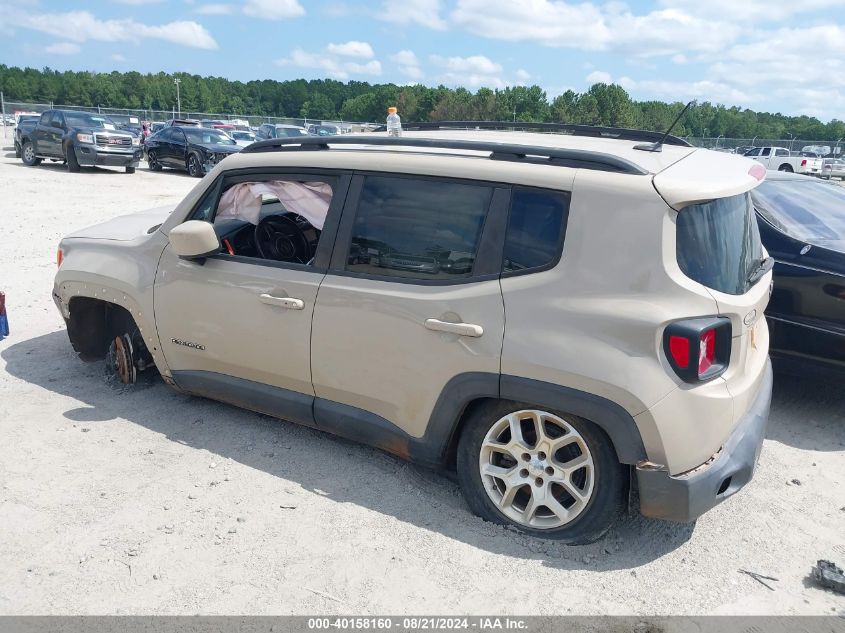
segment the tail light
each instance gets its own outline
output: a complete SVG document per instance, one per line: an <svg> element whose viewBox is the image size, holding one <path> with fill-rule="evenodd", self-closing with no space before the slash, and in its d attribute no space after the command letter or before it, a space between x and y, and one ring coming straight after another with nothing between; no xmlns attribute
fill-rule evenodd
<svg viewBox="0 0 845 633"><path fill-rule="evenodd" d="M61 248L60 247L57 251L56 262L57 260L57 267L60 267L63 261L63 252Z"/></svg>
<svg viewBox="0 0 845 633"><path fill-rule="evenodd" d="M719 376L727 369L730 358L732 331L730 320L726 317L704 317L677 321L669 324L664 331L663 342L664 352L671 367L682 380L691 383L703 382Z"/></svg>

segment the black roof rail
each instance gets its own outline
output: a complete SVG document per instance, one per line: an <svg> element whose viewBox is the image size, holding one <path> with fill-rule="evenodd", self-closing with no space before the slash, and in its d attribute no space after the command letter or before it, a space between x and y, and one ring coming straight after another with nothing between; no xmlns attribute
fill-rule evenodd
<svg viewBox="0 0 845 633"><path fill-rule="evenodd" d="M632 161L606 153L584 150L468 140L408 137L375 136L350 134L342 136L291 137L258 141L244 148L241 153L253 153L287 151L312 151L329 150L331 146L347 145L401 147L489 152L488 159L572 167L641 175L649 173Z"/></svg>
<svg viewBox="0 0 845 633"><path fill-rule="evenodd" d="M644 130L637 130L625 128L607 127L545 122L473 121L435 121L431 122L420 122L402 123L403 130L410 131L423 131L455 129L470 130L514 130L564 133L575 136L581 136L643 142L658 142L664 137L664 133ZM668 135L662 143L667 145L692 146L689 142L676 136ZM376 132L385 132L387 127L383 125L372 130Z"/></svg>

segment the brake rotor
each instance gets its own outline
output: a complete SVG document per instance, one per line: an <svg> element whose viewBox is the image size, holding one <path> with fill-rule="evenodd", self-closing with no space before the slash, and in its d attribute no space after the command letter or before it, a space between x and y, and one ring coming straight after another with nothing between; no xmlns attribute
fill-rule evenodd
<svg viewBox="0 0 845 633"><path fill-rule="evenodd" d="M133 384L136 382L137 372L134 361L133 352L134 351L131 339L127 333L119 336L115 337L110 347L109 354L109 367L123 384Z"/></svg>

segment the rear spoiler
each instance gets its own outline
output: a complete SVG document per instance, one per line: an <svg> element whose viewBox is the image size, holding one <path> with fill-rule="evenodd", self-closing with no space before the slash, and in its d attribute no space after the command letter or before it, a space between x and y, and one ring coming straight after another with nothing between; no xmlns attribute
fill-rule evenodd
<svg viewBox="0 0 845 633"><path fill-rule="evenodd" d="M679 210L690 205L744 193L756 187L765 179L766 169L762 164L745 157L698 149L668 167L654 176L653 185L670 207Z"/></svg>

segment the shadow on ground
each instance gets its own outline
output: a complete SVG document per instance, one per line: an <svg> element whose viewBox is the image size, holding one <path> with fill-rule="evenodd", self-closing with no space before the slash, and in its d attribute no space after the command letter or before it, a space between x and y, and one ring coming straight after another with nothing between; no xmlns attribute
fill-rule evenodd
<svg viewBox="0 0 845 633"><path fill-rule="evenodd" d="M455 483L440 474L405 463L385 453L317 431L205 399L183 395L166 386L154 372L147 372L137 386L127 389L106 382L102 363L86 364L74 355L63 330L11 345L1 353L9 375L83 403L64 412L65 419L92 424L106 424L119 417L164 435L171 441L213 453L302 486L306 490L321 494L341 503L353 503L491 552L519 558L542 560L547 566L564 569L627 569L644 565L678 548L690 539L695 525L681 525L646 519L635 512L623 518L607 537L589 546L568 547L553 541L531 538L472 517Z"/></svg>
<svg viewBox="0 0 845 633"><path fill-rule="evenodd" d="M778 370L775 375L771 413L766 438L803 450L826 451L845 451L845 391L842 377L819 371L808 372L802 375Z"/></svg>

